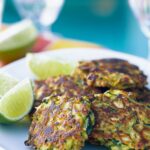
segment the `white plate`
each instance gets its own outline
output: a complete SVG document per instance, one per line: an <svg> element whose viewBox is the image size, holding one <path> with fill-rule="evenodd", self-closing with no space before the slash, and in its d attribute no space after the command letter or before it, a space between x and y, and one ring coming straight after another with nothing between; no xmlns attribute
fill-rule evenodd
<svg viewBox="0 0 150 150"><path fill-rule="evenodd" d="M129 55L121 53L108 50L83 48L74 48L72 49L64 49L57 51L53 51L43 52L42 55L46 55L52 58L56 57L57 59L61 58L71 60L87 60L105 58L118 58L125 59L134 64L140 67L148 77L148 82L150 83L150 62L144 59ZM24 146L24 142L27 138L28 132L28 127L24 125L17 126L15 125L0 125L0 146L4 147L7 150L26 150L30 149ZM0 69L0 71L5 71L15 77L16 77L21 80L27 77L32 78L32 77L27 68L25 61L25 59L21 59L4 67ZM94 150L98 149L101 150L106 148L92 146L88 144L86 144L85 150ZM150 84L149 85L150 88Z"/></svg>

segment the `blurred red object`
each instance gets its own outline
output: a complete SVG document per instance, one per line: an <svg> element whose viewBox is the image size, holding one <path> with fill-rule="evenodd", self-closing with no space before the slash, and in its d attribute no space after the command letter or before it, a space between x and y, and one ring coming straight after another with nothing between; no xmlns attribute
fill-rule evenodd
<svg viewBox="0 0 150 150"><path fill-rule="evenodd" d="M39 52L43 51L46 47L52 43L51 41L39 36L36 43L35 44L32 49L33 52Z"/></svg>
<svg viewBox="0 0 150 150"><path fill-rule="evenodd" d="M2 67L4 65L1 61L0 63L0 67Z"/></svg>

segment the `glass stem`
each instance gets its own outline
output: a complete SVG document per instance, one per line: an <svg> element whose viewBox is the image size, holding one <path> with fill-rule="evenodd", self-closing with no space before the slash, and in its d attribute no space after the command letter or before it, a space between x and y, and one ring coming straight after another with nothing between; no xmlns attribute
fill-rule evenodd
<svg viewBox="0 0 150 150"><path fill-rule="evenodd" d="M150 62L150 39L148 39L148 59Z"/></svg>
<svg viewBox="0 0 150 150"><path fill-rule="evenodd" d="M39 29L40 35L46 39L46 40L50 40L50 41L54 40L55 41L58 37L58 35L56 35L52 32L50 27L46 26L41 26Z"/></svg>
<svg viewBox="0 0 150 150"><path fill-rule="evenodd" d="M2 24L3 12L4 4L4 0L0 0L0 32L2 29Z"/></svg>

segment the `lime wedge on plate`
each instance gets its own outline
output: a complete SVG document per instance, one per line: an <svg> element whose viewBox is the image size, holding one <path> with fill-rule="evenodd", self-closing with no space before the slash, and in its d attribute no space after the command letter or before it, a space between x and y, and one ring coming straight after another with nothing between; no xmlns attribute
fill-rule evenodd
<svg viewBox="0 0 150 150"><path fill-rule="evenodd" d="M77 62L73 62L60 59L53 59L45 55L45 56L41 54L42 55L38 54L28 54L26 57L27 63L29 68L34 75L39 79L45 79L51 76L66 75L68 75L72 73L75 68L77 64Z"/></svg>
<svg viewBox="0 0 150 150"><path fill-rule="evenodd" d="M32 107L33 103L33 93L32 86L30 80L26 79L19 83L5 94L0 100L0 123L4 123L15 122L21 119L29 113Z"/></svg>
<svg viewBox="0 0 150 150"><path fill-rule="evenodd" d="M18 83L18 80L11 76L5 73L1 72L0 73L0 97L1 97L13 87Z"/></svg>
<svg viewBox="0 0 150 150"><path fill-rule="evenodd" d="M37 31L35 27L31 21L29 20L24 20L20 22L13 25L9 27L5 30L0 33L0 60L5 62L9 62L20 57L24 56L26 52L30 50L31 47L35 41L37 37Z"/></svg>

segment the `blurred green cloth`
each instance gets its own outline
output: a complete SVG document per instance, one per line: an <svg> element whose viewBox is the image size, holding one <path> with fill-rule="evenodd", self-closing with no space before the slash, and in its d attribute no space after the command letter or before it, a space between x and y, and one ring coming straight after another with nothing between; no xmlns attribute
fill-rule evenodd
<svg viewBox="0 0 150 150"><path fill-rule="evenodd" d="M58 19L52 28L53 32L59 34L68 38L73 38L81 40L85 40L97 43L102 45L108 48L136 55L142 57L146 58L147 54L147 40L142 33L138 25L137 21L133 15L133 14L129 8L127 0L70 0L66 0L64 6ZM11 23L20 20L20 18L15 8L12 0L6 0L5 10L4 15L4 22Z"/></svg>

